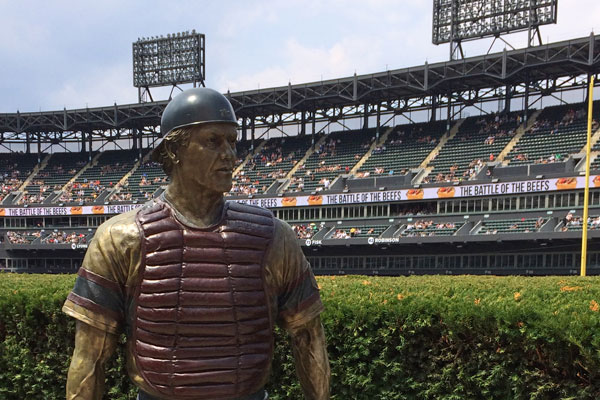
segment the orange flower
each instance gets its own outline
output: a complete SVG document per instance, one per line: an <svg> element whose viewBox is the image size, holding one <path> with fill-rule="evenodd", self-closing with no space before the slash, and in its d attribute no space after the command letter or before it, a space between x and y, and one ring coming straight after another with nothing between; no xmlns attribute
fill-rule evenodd
<svg viewBox="0 0 600 400"><path fill-rule="evenodd" d="M400 293L398 294L397 295L397 299L400 300L404 299L404 296Z"/></svg>
<svg viewBox="0 0 600 400"><path fill-rule="evenodd" d="M517 301L517 302L521 300L521 296L520 292L515 292L514 295L514 300Z"/></svg>
<svg viewBox="0 0 600 400"><path fill-rule="evenodd" d="M318 284L318 289L321 290L322 288L321 284Z"/></svg>
<svg viewBox="0 0 600 400"><path fill-rule="evenodd" d="M364 285L371 285L371 282L367 280L363 280L362 283Z"/></svg>
<svg viewBox="0 0 600 400"><path fill-rule="evenodd" d="M388 300L386 299L384 299L383 302L384 305L387 304Z"/></svg>
<svg viewBox="0 0 600 400"><path fill-rule="evenodd" d="M479 305L481 301L480 298L476 298L474 301L475 306L476 305Z"/></svg>
<svg viewBox="0 0 600 400"><path fill-rule="evenodd" d="M594 312L596 312L600 311L600 306L595 300L591 300L590 303L590 310Z"/></svg>
<svg viewBox="0 0 600 400"><path fill-rule="evenodd" d="M581 290L584 289L580 286L564 286L560 288L561 293L562 292L569 292Z"/></svg>

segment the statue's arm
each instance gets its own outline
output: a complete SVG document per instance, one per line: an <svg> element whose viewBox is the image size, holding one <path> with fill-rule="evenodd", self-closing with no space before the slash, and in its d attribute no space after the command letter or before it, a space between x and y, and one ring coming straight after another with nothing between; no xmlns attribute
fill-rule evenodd
<svg viewBox="0 0 600 400"><path fill-rule="evenodd" d="M76 326L75 347L68 374L66 392L66 400L100 400L103 394L105 377L104 364L115 351L118 339L117 335L106 332L78 320Z"/></svg>
<svg viewBox="0 0 600 400"><path fill-rule="evenodd" d="M290 330L289 332L292 340L292 348L297 372L306 400L328 400L330 397L330 370L325 337L322 324L319 315L306 323Z"/></svg>

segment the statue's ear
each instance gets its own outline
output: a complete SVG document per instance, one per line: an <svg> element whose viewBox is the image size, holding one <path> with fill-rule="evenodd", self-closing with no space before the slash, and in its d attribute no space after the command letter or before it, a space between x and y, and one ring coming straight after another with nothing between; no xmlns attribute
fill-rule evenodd
<svg viewBox="0 0 600 400"><path fill-rule="evenodd" d="M169 141L165 143L164 148L165 154L171 162L174 165L179 163L179 160L175 152L178 145Z"/></svg>

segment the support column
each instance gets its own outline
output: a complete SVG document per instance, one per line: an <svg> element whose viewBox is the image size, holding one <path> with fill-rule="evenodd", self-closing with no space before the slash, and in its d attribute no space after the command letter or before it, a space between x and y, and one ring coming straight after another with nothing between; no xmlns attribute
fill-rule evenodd
<svg viewBox="0 0 600 400"><path fill-rule="evenodd" d="M450 93L448 96L448 101L447 120L447 130L451 130L450 129L452 122L452 98Z"/></svg>
<svg viewBox="0 0 600 400"><path fill-rule="evenodd" d="M312 116L312 146L314 147L316 140L315 142L316 128L316 111L313 111Z"/></svg>
<svg viewBox="0 0 600 400"><path fill-rule="evenodd" d="M30 133L28 132L25 133L26 137L26 153L29 154L30 154Z"/></svg>
<svg viewBox="0 0 600 400"><path fill-rule="evenodd" d="M377 106L377 112L376 117L377 115L376 122L376 137L378 140L380 136L380 132L381 114L381 103L378 103Z"/></svg>
<svg viewBox="0 0 600 400"><path fill-rule="evenodd" d="M301 120L300 131L299 136L304 136L306 133L306 113L307 112L303 111L301 113Z"/></svg>
<svg viewBox="0 0 600 400"><path fill-rule="evenodd" d="M525 88L525 99L524 116L524 120L526 124L528 121L528 112L527 112L529 109L529 83L528 79L525 83L526 87Z"/></svg>
<svg viewBox="0 0 600 400"><path fill-rule="evenodd" d="M80 152L83 153L87 152L86 151L86 141L85 132L81 131L81 148Z"/></svg>
<svg viewBox="0 0 600 400"><path fill-rule="evenodd" d="M134 149L134 150L138 148L137 134L137 130L136 128L132 128L131 131L132 141L133 141L132 145L132 149Z"/></svg>
<svg viewBox="0 0 600 400"><path fill-rule="evenodd" d="M369 117L369 106L368 104L364 104L364 116L363 125L363 129L368 129L369 125L368 119Z"/></svg>
<svg viewBox="0 0 600 400"><path fill-rule="evenodd" d="M432 95L432 104L431 108L432 112L430 119L430 122L435 122L437 119L436 113L437 111L437 97L436 95Z"/></svg>
<svg viewBox="0 0 600 400"><path fill-rule="evenodd" d="M512 91L512 87L511 85L507 85L506 87L505 100L504 109L504 113L510 113L511 107Z"/></svg>
<svg viewBox="0 0 600 400"><path fill-rule="evenodd" d="M251 122L251 150L254 150L255 131L255 121L254 117L252 117Z"/></svg>
<svg viewBox="0 0 600 400"><path fill-rule="evenodd" d="M88 137L89 140L88 145L88 160L91 161L92 159L92 147L93 149L92 142L92 133L90 130L88 133L89 136Z"/></svg>
<svg viewBox="0 0 600 400"><path fill-rule="evenodd" d="M141 141L141 131L136 128L132 128L131 133L132 131L133 143L133 149L137 149L138 151L138 158L141 162L143 155Z"/></svg>
<svg viewBox="0 0 600 400"><path fill-rule="evenodd" d="M138 130L138 148L140 149L140 153L142 153L144 147L143 146L143 134L142 130Z"/></svg>
<svg viewBox="0 0 600 400"><path fill-rule="evenodd" d="M242 136L241 140L243 141L247 141L247 119L244 117L242 120L241 132Z"/></svg>
<svg viewBox="0 0 600 400"><path fill-rule="evenodd" d="M589 90L586 90L585 93L586 93L585 96L584 105L588 106L587 105L589 100ZM589 85L590 80L591 82L592 75L588 73L587 77L588 87Z"/></svg>

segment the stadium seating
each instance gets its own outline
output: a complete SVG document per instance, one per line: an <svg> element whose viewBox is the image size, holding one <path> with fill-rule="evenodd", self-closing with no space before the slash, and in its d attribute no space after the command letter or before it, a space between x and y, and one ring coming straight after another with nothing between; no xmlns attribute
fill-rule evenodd
<svg viewBox="0 0 600 400"><path fill-rule="evenodd" d="M118 193L112 195L109 201L145 201L153 197L153 194L162 186L167 185L169 180L159 163L148 161L139 166L127 179Z"/></svg>
<svg viewBox="0 0 600 400"><path fill-rule="evenodd" d="M38 154L8 153L0 153L0 201L3 201L8 194L18 189L32 172L38 162ZM42 153L39 156L42 160L46 155Z"/></svg>
<svg viewBox="0 0 600 400"><path fill-rule="evenodd" d="M133 167L138 158L138 150L109 150L101 153L95 165L88 168L81 174L67 191L61 201L68 202L83 202L90 203L95 202L106 189L112 189Z"/></svg>
<svg viewBox="0 0 600 400"><path fill-rule="evenodd" d="M8 231L6 234L6 238L5 242L13 244L31 244L40 239L41 235L41 231L40 230L36 231Z"/></svg>
<svg viewBox="0 0 600 400"><path fill-rule="evenodd" d="M558 231L564 232L569 231L580 232L583 228L582 223L583 217L579 215L574 215L573 213L569 212L556 227L557 232ZM595 230L600 229L600 215L590 215L588 218L588 229Z"/></svg>
<svg viewBox="0 0 600 400"><path fill-rule="evenodd" d="M570 154L577 153L581 151L586 143L587 137L587 114L584 104L552 106L543 109L533 126L525 132L516 145L509 153L506 158L513 165L533 163L548 163L565 161ZM600 103L598 101L593 116L598 120L600 113L598 107Z"/></svg>
<svg viewBox="0 0 600 400"><path fill-rule="evenodd" d="M374 139L376 134L375 129L343 131L334 132L328 135L325 140L295 173L292 182L288 188L288 191L299 191L310 192L314 191L327 190L335 178L340 174L345 173L349 173L352 168L365 153Z"/></svg>
<svg viewBox="0 0 600 400"><path fill-rule="evenodd" d="M449 236L454 235L459 228L463 225L462 223L446 222L437 222L431 219L426 220L410 221L401 228L400 235L402 237L413 237L417 236L421 237L440 236Z"/></svg>
<svg viewBox="0 0 600 400"><path fill-rule="evenodd" d="M242 170L234 177L234 186L231 191L231 195L246 194L264 193L275 180L279 178L284 178L294 166L306 153L310 147L312 142L312 136L298 136L296 137L282 137L269 139L262 148L255 153Z"/></svg>
<svg viewBox="0 0 600 400"><path fill-rule="evenodd" d="M328 239L345 239L358 238L375 237L379 237L385 230L389 228L389 225L356 225L358 226L339 228L335 228L328 232L325 238Z"/></svg>
<svg viewBox="0 0 600 400"><path fill-rule="evenodd" d="M371 155L359 169L356 174L357 177L373 176L375 174L402 175L412 168L418 167L431 151L435 148L441 137L446 131L447 121L438 121L430 123L421 123L396 126L393 131L389 134L385 142L375 148Z"/></svg>
<svg viewBox="0 0 600 400"><path fill-rule="evenodd" d="M30 182L25 189L25 193L17 204L29 204L42 203L46 199L50 200L52 191L57 191L62 189L76 174L80 170L88 163L89 153L71 152L69 153L56 153L52 154L45 167L39 170L32 178Z"/></svg>
<svg viewBox="0 0 600 400"><path fill-rule="evenodd" d="M495 114L483 117L470 117L466 119L455 136L449 140L430 163L429 166L434 168L425 182L455 182L467 180L473 176L486 162L494 160L513 137L521 121L520 113L511 113L504 115Z"/></svg>
<svg viewBox="0 0 600 400"><path fill-rule="evenodd" d="M512 233L525 233L537 231L547 220L542 217L538 218L525 218L515 219L493 220L483 222L480 229L475 233L482 235Z"/></svg>
<svg viewBox="0 0 600 400"><path fill-rule="evenodd" d="M295 233L298 239L310 239L319 231L320 227L315 223L308 223L306 224L295 224L291 226Z"/></svg>
<svg viewBox="0 0 600 400"><path fill-rule="evenodd" d="M241 141L237 142L236 147L237 158L235 164L236 169L242 163L250 152L253 142L250 140ZM259 146L262 140L258 140L254 142L255 147Z"/></svg>
<svg viewBox="0 0 600 400"><path fill-rule="evenodd" d="M84 244L88 243L89 235L81 232L75 231L67 231L55 229L53 231L42 236L40 242L44 244Z"/></svg>

